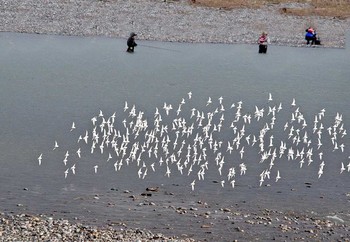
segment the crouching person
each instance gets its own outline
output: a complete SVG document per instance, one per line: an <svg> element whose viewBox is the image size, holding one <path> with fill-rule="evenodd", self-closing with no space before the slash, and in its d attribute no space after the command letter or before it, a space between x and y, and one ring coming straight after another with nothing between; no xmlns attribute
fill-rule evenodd
<svg viewBox="0 0 350 242"><path fill-rule="evenodd" d="M128 47L127 52L132 53L134 52L134 47L138 46L137 45L135 41L135 36L137 36L137 33L136 35L133 31L130 35L130 36L127 41L127 45Z"/></svg>

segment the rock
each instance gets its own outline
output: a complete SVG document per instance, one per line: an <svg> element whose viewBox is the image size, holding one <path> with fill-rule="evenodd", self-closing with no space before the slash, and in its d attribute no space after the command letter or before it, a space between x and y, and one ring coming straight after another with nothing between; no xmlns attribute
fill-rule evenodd
<svg viewBox="0 0 350 242"><path fill-rule="evenodd" d="M147 186L146 191L157 192L159 191L159 187L148 187Z"/></svg>
<svg viewBox="0 0 350 242"><path fill-rule="evenodd" d="M342 223L346 222L345 221L336 215L332 215L334 216L326 216L326 218L330 219L336 222Z"/></svg>
<svg viewBox="0 0 350 242"><path fill-rule="evenodd" d="M141 196L145 196L149 197L153 195L150 193L141 193Z"/></svg>
<svg viewBox="0 0 350 242"><path fill-rule="evenodd" d="M243 234L244 230L239 227L237 227L234 229L238 232L242 232Z"/></svg>
<svg viewBox="0 0 350 242"><path fill-rule="evenodd" d="M201 228L211 228L211 226L207 224L203 224L202 226L201 224Z"/></svg>

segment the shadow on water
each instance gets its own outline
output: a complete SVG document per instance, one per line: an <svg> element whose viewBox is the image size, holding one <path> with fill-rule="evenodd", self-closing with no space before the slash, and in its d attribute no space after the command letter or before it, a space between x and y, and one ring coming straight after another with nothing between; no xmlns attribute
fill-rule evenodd
<svg viewBox="0 0 350 242"><path fill-rule="evenodd" d="M0 134L1 168L0 173L2 210L15 212L24 210L35 213L47 213L90 220L95 219L100 223L113 219L115 214L135 225L144 226L138 217L145 212L131 206L130 199L121 191L130 190L139 195L148 186L161 186L163 191L169 191L176 196L154 197L159 203L176 202L186 201L189 205L201 199L222 206L240 205L253 209L265 207L292 210L311 210L326 214L333 211L348 211L349 173L339 174L341 162L348 163L350 141L344 137L345 153L333 152L330 141L324 145L328 150L324 156L328 160L322 179L317 179L318 159L315 165L300 170L298 162L288 162L286 158L277 162L283 178L277 183L271 181L271 186L259 186L259 174L266 166L259 164L260 155L257 147L247 153L244 162L251 165L247 176L237 177L237 185L234 190L227 184L224 188L213 182L222 180L216 171L208 171L206 181L198 182L193 193L189 184L197 175L190 177L174 174L169 179L164 176L165 168L151 174L144 180L136 178L138 167L131 166L116 174L112 162L106 162L108 155L91 155L88 147L82 148L84 156L79 161L74 154L81 145L76 142L79 135L92 128L90 119L101 110L108 116L117 111L117 118L125 115L122 110L125 101L145 112L145 117L152 121L156 106L161 110L164 102L173 104L175 111L182 98L186 98L189 91L193 93L192 99L187 101L185 109L189 117L191 107L207 111L206 102L209 96L216 102L221 95L229 113L230 104L243 100L243 111L254 114L255 106L268 108L268 93L272 93L274 106L283 103L280 128L290 119L292 98L295 98L309 124L310 134L314 117L321 109L326 108L325 127L331 125L337 112L342 113L345 128L349 130L348 120L350 116L349 49L297 48L270 46L266 55L259 55L255 45L193 44L141 41L133 54L125 53L125 40L95 37L84 38L0 33L0 79ZM64 178L64 167L62 161L67 150L71 153L72 163L77 163L77 175ZM43 163L39 168L36 157L43 152ZM237 167L241 161L237 153L232 158ZM73 120L78 128L73 132L69 132ZM60 145L59 150L52 150L55 139ZM99 172L95 175L92 167L99 163ZM259 133L260 126L248 132ZM275 136L282 139L284 134L276 132ZM97 194L101 197L98 201L92 198ZM305 187L305 183L312 183L312 188ZM107 204L118 204L118 209L112 206ZM225 138L231 138L228 130ZM122 119L118 119L120 129ZM24 208L15 204L25 204Z"/></svg>

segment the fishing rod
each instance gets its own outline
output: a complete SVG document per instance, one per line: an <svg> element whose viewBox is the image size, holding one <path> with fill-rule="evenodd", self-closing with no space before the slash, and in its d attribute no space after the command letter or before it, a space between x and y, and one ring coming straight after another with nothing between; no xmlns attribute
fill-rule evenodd
<svg viewBox="0 0 350 242"><path fill-rule="evenodd" d="M141 46L151 48L165 50L175 52L182 52L177 50L165 48L153 46L141 44L138 44L138 46Z"/></svg>

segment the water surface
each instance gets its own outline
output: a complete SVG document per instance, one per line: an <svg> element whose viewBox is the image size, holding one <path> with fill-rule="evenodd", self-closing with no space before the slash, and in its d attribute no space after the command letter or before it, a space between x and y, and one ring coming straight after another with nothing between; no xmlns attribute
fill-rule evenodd
<svg viewBox="0 0 350 242"><path fill-rule="evenodd" d="M1 210L5 211L55 214L70 218L77 217L102 223L115 218L143 227L151 228L152 218L148 224L142 222L142 210L137 208L135 213L128 213L131 206L127 197L122 191L127 189L139 194L148 186L160 186L176 195L158 198L160 203L180 203L184 201L192 205L199 200L204 200L223 207L238 204L249 208L266 207L274 209L307 210L327 215L336 212L349 213L349 199L346 195L350 190L350 173L339 174L341 162L348 163L350 141L347 135L344 139L345 153L333 152L330 140L324 144L326 166L324 175L318 180L317 174L318 164L300 169L297 162L288 162L286 158L279 160L278 166L283 178L277 183L271 181L271 186L258 186L258 174L265 168L258 163L259 159L256 148L245 156L246 163L252 164L250 174L237 180L237 186L234 190L228 186L223 187L211 181L220 180L216 171L209 172L206 181L199 183L193 193L189 185L194 178L175 174L169 178L164 177L165 170L148 175L145 180L137 179L137 166L124 168L121 172L115 173L112 163L106 162L108 155L90 155L88 147L83 148L85 155L78 162L77 175L64 178L62 161L67 150L76 151L81 145L76 143L78 135L91 127L90 119L101 110L108 116L115 112L123 118L124 101L145 112L145 116L151 121L156 107L161 108L164 102L172 103L175 108L190 90L194 96L185 104L188 116L192 107L207 110L205 105L209 96L216 101L221 95L228 110L231 103L243 100L243 111L254 113L255 105L268 107L268 93L272 93L275 105L282 102L284 107L279 124L280 129L290 117L291 101L295 98L309 124L310 131L314 117L321 109L326 108L324 123L327 127L331 125L337 112L342 113L345 128L349 130L350 104L349 66L350 54L348 49L300 48L270 46L266 55L257 54L258 48L254 45L190 44L137 41L139 45L134 54L126 53L125 40L99 37L71 37L0 33L0 136L0 178ZM43 164L38 166L37 156L43 152ZM55 139L60 143L60 149L52 151ZM94 175L93 166L99 161L99 171ZM78 128L73 132L69 132L73 120ZM118 204L117 208L108 208L107 203ZM117 188L119 192L114 194L109 188ZM92 199L95 194L99 194L100 200ZM312 183L312 188L307 187L304 183ZM276 132L276 136L282 138L282 134ZM259 133L254 128L249 131ZM233 159L239 161L237 154ZM165 222L158 218L159 223Z"/></svg>

